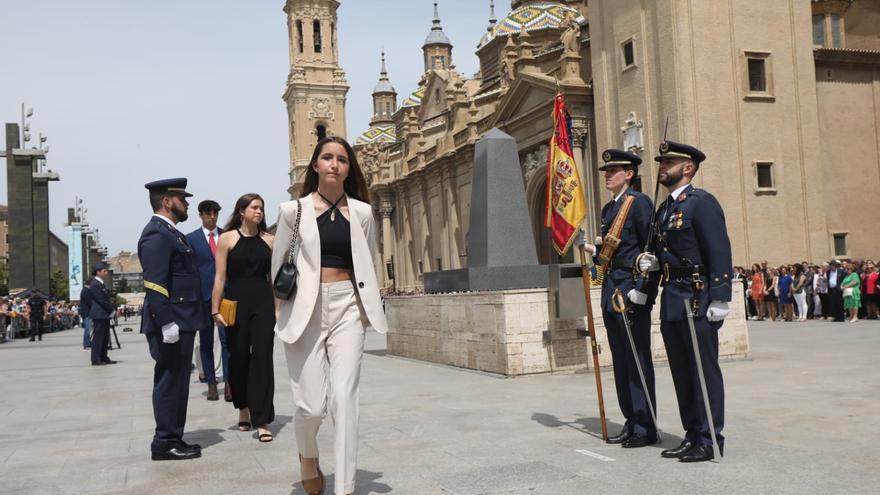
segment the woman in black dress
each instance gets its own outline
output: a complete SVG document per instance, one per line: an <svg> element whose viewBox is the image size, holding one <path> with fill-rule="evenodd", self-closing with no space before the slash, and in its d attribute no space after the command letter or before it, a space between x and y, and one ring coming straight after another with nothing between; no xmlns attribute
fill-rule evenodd
<svg viewBox="0 0 880 495"><path fill-rule="evenodd" d="M257 194L250 193L238 199L234 211L221 236L216 255L216 273L212 301L212 316L216 324L225 326L230 354L229 373L234 406L239 410L239 431L250 431L252 424L259 428L259 442L271 442L273 437L267 426L274 420L274 389L273 352L275 319L274 300L270 279L272 235L268 234L264 212L264 200ZM230 327L218 311L222 297L237 302L236 322Z"/></svg>

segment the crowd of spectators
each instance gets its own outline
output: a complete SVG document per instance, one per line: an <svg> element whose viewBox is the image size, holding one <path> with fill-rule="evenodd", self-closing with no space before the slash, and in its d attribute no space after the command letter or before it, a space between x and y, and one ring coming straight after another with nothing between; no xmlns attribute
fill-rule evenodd
<svg viewBox="0 0 880 495"><path fill-rule="evenodd" d="M808 319L818 319L855 322L862 318L876 320L880 311L880 289L877 264L872 261L842 261L834 260L818 265L805 262L769 267L766 260L755 264L751 268L735 267L736 279L743 283L747 316L751 319L760 321L765 319L789 321L804 321Z"/></svg>
<svg viewBox="0 0 880 495"><path fill-rule="evenodd" d="M80 317L77 311L77 304L62 300L52 300L44 297L42 303L38 303L36 298L30 295L23 297L0 297L0 339L6 340L46 332L54 332L74 328L80 324ZM41 328L34 328L32 323L35 319L30 316L42 313L36 320L40 322Z"/></svg>

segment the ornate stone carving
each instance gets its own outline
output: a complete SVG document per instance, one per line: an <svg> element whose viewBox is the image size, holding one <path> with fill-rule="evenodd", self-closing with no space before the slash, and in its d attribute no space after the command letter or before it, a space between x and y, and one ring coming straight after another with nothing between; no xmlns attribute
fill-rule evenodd
<svg viewBox="0 0 880 495"><path fill-rule="evenodd" d="M546 171L548 153L549 149L547 145L542 145L534 151L525 155L521 162L521 166L524 180L524 184L528 185L536 174L541 171Z"/></svg>
<svg viewBox="0 0 880 495"><path fill-rule="evenodd" d="M309 113L310 119L325 119L334 120L334 114L331 110L331 103L329 97L315 97L311 99L311 110Z"/></svg>
<svg viewBox="0 0 880 495"><path fill-rule="evenodd" d="M635 112L630 112L622 127L620 128L623 135L624 145L624 149L636 153L643 151L643 131L644 123L638 119Z"/></svg>

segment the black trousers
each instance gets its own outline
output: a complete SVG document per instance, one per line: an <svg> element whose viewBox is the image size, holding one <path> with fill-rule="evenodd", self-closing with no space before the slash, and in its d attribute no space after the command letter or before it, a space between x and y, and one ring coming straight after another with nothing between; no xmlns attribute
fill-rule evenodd
<svg viewBox="0 0 880 495"><path fill-rule="evenodd" d="M44 323L43 319L40 317L30 317L30 324L29 335L32 339L37 337L42 340L43 327Z"/></svg>
<svg viewBox="0 0 880 495"><path fill-rule="evenodd" d="M150 353L155 362L152 402L156 426L151 448L152 452L161 452L177 446L182 439L185 425L188 402L189 387L195 332L180 332L178 342L172 344L164 343L161 331L154 331L146 335ZM92 347L93 353L95 348L94 343Z"/></svg>
<svg viewBox="0 0 880 495"><path fill-rule="evenodd" d="M91 362L94 363L109 361L108 352L109 335L110 331L109 320L91 320L91 331L92 335L91 342Z"/></svg>
<svg viewBox="0 0 880 495"><path fill-rule="evenodd" d="M274 368L273 364L274 332L274 308L266 307L258 311L241 312L244 305L239 303L239 312L235 326L226 327L226 333L230 355L229 364L229 382L232 392L234 406L238 409L249 408L251 421L255 427L270 423L274 420Z"/></svg>
<svg viewBox="0 0 880 495"><path fill-rule="evenodd" d="M648 389L647 394L642 385L634 355L627 337L621 313L602 311L612 356L616 390L620 409L626 419L625 428L628 432L647 436L653 438L657 433L647 400L651 400L656 412L656 399L654 385L654 371L652 362L650 313L646 311L637 311L629 315L633 337L639 361L645 374L645 379Z"/></svg>
<svg viewBox="0 0 880 495"><path fill-rule="evenodd" d="M828 312L829 316L840 322L844 321L843 297L842 290L838 287L828 289L827 300L829 309Z"/></svg>
<svg viewBox="0 0 880 495"><path fill-rule="evenodd" d="M711 436L702 393L689 327L687 320L678 321L661 321L661 330L673 379L683 429L687 432L685 437L699 445L711 445ZM716 436L720 446L723 446L724 437L721 433L724 425L724 388L722 375L718 359L719 343L718 334L723 322L709 322L705 317L694 320L700 357L705 376Z"/></svg>

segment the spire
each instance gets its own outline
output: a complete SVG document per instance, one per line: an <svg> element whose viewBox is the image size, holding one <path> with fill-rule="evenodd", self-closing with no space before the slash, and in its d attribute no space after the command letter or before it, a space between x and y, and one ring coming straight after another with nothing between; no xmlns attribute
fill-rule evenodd
<svg viewBox="0 0 880 495"><path fill-rule="evenodd" d="M396 93L396 91L393 87L388 77L386 66L384 48L381 54L381 66L379 82L375 88L373 93Z"/></svg>
<svg viewBox="0 0 880 495"><path fill-rule="evenodd" d="M494 29L494 27L497 23L497 18L495 12L494 0L490 0L490 9L489 26L487 27L487 31L490 32Z"/></svg>
<svg viewBox="0 0 880 495"><path fill-rule="evenodd" d="M434 0L434 14L431 31L426 39L425 44L426 45L440 44L451 45L450 41L443 31L439 14L438 2Z"/></svg>

